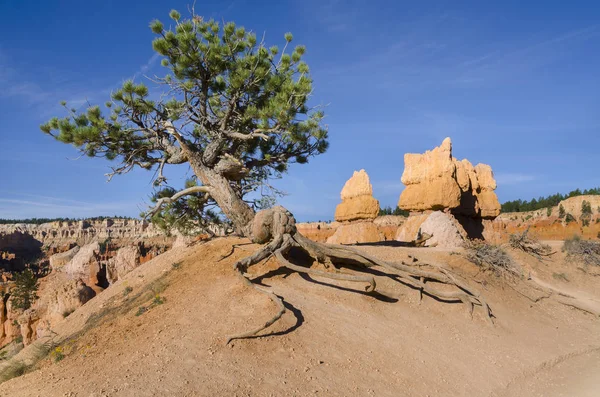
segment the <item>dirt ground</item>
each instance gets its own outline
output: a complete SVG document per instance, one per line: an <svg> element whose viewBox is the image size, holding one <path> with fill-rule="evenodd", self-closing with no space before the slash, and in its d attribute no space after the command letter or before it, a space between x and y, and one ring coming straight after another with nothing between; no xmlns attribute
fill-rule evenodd
<svg viewBox="0 0 600 397"><path fill-rule="evenodd" d="M141 266L68 317L55 331L68 338L38 365L38 369L0 385L0 396L383 396L600 396L600 318L559 303L555 296L541 297L520 282L513 288L503 279L482 272L459 253L437 248L412 248L381 246L359 246L377 257L401 261L413 256L454 269L484 293L495 315L495 327L487 324L478 308L472 320L462 304L447 304L425 296L420 304L418 292L395 282L384 275L378 277L378 295L365 294L361 285L318 279L281 270L273 259L250 270L256 281L270 287L285 300L288 311L263 337L223 344L228 336L263 324L276 310L269 298L244 285L231 269L234 261L256 250L257 245L240 245L229 258L221 260L240 239L220 239L164 254ZM559 290L568 289L589 298L591 303L600 302L599 278L587 275L559 253L544 264L522 253L510 251L528 273Z"/></svg>

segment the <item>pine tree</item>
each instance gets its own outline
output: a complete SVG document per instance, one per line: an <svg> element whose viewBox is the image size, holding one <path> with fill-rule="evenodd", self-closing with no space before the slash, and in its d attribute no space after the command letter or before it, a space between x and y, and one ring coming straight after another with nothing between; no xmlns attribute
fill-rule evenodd
<svg viewBox="0 0 600 397"><path fill-rule="evenodd" d="M223 25L196 15L192 9L191 17L184 20L176 10L169 13L174 25L170 29L156 19L149 26L156 37L152 43L155 51L162 57L161 64L168 70L166 76L155 79L163 89L162 96L151 96L148 86L130 81L114 92L104 108L92 106L80 113L64 104L67 117L53 118L41 126L41 130L61 142L74 145L85 155L118 161L108 178L129 172L136 167L155 171L153 206L144 214L160 225L187 221L198 225L212 220L211 208L218 208L231 224L237 234L249 238L256 243L268 243L256 253L236 263L234 268L244 277L247 268L273 255L286 267L305 273L317 272L320 276L368 283L367 291L375 290L375 280L372 274L356 276L335 274L297 267L284 257L293 246L301 248L320 261L360 264L369 268L375 264L395 270L398 278L431 295L447 300L449 291L435 288L436 283L422 283L417 269L405 268L399 273L396 265L378 260L344 247L332 247L310 241L297 232L293 215L282 207L267 208L272 202L251 195L277 194L268 181L285 173L291 163L303 164L328 149L328 131L322 123L324 114L321 108L308 106L313 84L309 67L303 60L306 48L300 44L289 50L293 38L291 33L285 33L283 50L275 46L268 47L251 32L230 22ZM428 272L426 279L453 286L452 299L483 306L487 318L491 318L488 306L479 294L445 272ZM167 184L164 168L187 164L195 176L183 189L177 190ZM230 338L241 338L255 334L277 320L286 311L281 299L268 290L256 289L268 295L279 307L278 315L260 329Z"/></svg>
<svg viewBox="0 0 600 397"><path fill-rule="evenodd" d="M565 217L566 213L566 212L562 204L559 207L559 213L558 217L562 219L563 218Z"/></svg>
<svg viewBox="0 0 600 397"><path fill-rule="evenodd" d="M33 302L38 298L37 294L38 282L36 277L32 270L27 269L22 272L18 272L14 273L14 278L15 286L10 291L12 306L18 309L26 310L30 308Z"/></svg>

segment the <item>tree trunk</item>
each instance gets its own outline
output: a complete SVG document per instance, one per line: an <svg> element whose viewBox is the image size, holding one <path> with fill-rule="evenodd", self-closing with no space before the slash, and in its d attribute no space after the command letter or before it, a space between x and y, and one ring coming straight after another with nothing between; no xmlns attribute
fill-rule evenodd
<svg viewBox="0 0 600 397"><path fill-rule="evenodd" d="M192 154L188 154L189 161L192 169L203 185L210 186L211 190L211 196L216 202L221 210L233 224L236 233L242 236L251 238L251 234L252 224L256 213L243 199L239 197L231 186L229 181L225 177L218 173L213 169L203 165L201 159Z"/></svg>

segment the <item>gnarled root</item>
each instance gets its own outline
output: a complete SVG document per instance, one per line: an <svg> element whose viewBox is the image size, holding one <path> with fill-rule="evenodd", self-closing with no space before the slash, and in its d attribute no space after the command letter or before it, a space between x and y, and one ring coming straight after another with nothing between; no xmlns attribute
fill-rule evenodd
<svg viewBox="0 0 600 397"><path fill-rule="evenodd" d="M475 306L481 306L489 323L493 324L491 309L483 297L475 290L446 269L430 264L431 270L425 270L423 265L416 267L404 263L399 264L382 260L350 247L330 244L318 243L308 239L296 231L295 222L291 214L282 207L275 207L269 210L259 212L255 221L254 229L259 238L254 238L254 242L270 241L257 252L235 263L234 268L247 285L268 296L278 307L278 312L262 326L251 331L229 337L227 343L235 339L241 339L255 335L274 324L286 312L282 299L271 291L253 284L245 274L248 268L273 255L285 267L296 272L338 280L366 283L365 291L372 292L376 287L375 277L369 274L352 274L344 273L334 267L332 271L321 271L293 264L284 256L294 247L302 249L319 262L328 265L355 265L367 267L381 267L394 275L396 280L423 293L444 301L465 303L471 316ZM435 282L455 287L453 291L436 289L429 281Z"/></svg>

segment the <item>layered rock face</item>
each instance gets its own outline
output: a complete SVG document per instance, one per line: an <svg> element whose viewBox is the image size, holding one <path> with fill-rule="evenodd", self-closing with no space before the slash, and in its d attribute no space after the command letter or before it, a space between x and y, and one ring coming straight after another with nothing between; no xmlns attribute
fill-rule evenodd
<svg viewBox="0 0 600 397"><path fill-rule="evenodd" d="M496 185L491 166L483 164L472 165L467 159L458 160L452 156L452 141L447 137L439 147L421 154L404 154L405 168L401 180L406 186L400 197L398 204L400 208L411 211L411 215L403 226L398 229L396 240L408 242L415 240L420 231L434 236L426 245L434 245L450 248L461 245L464 237L468 235L481 238L481 230L482 220L493 219L500 214L500 204L495 193ZM460 218L460 224L456 218Z"/></svg>
<svg viewBox="0 0 600 397"><path fill-rule="evenodd" d="M460 161L452 156L452 143L450 138L446 138L439 147L421 154L415 154L409 153L404 156L405 167L401 180L406 186L400 197L398 204L400 208L411 211L422 211L451 209L452 213L478 218L492 219L500 214L500 205L494 192L496 185L490 165L480 164L474 166L466 159Z"/></svg>
<svg viewBox="0 0 600 397"><path fill-rule="evenodd" d="M0 302L0 348L21 336L25 346L42 335L49 334L53 326L74 310L117 281L133 269L170 248L174 237L167 237L157 228L143 221L116 219L107 219L101 222L82 221L78 222L56 222L39 225L24 224L0 225L0 264L1 274L0 288L4 292ZM22 270L35 263L39 280L38 298L28 310L16 308L12 303L12 290L15 285L11 272Z"/></svg>
<svg viewBox="0 0 600 397"><path fill-rule="evenodd" d="M16 224L0 225L0 250L7 246L12 249L21 248L28 248L34 241L39 242L39 246L63 245L73 242L83 245L98 239L136 239L162 237L164 234L160 229L145 221L129 219L107 219L93 222L84 220L75 222L68 221L62 222L52 222L38 225L32 224Z"/></svg>
<svg viewBox="0 0 600 397"><path fill-rule="evenodd" d="M339 222L345 222L359 220L373 220L378 216L379 210L379 202L372 195L372 187L367 173L364 169L354 172L352 177L346 182L340 194L342 202L336 207L335 216L335 220Z"/></svg>
<svg viewBox="0 0 600 397"><path fill-rule="evenodd" d="M336 207L335 216L335 220L341 223L332 236L327 239L327 243L342 244L349 244L380 241L382 237L377 227L373 222L379 212L379 202L372 195L372 187L368 175L364 170L354 172L352 177L346 182L341 192L341 196L342 202Z"/></svg>

